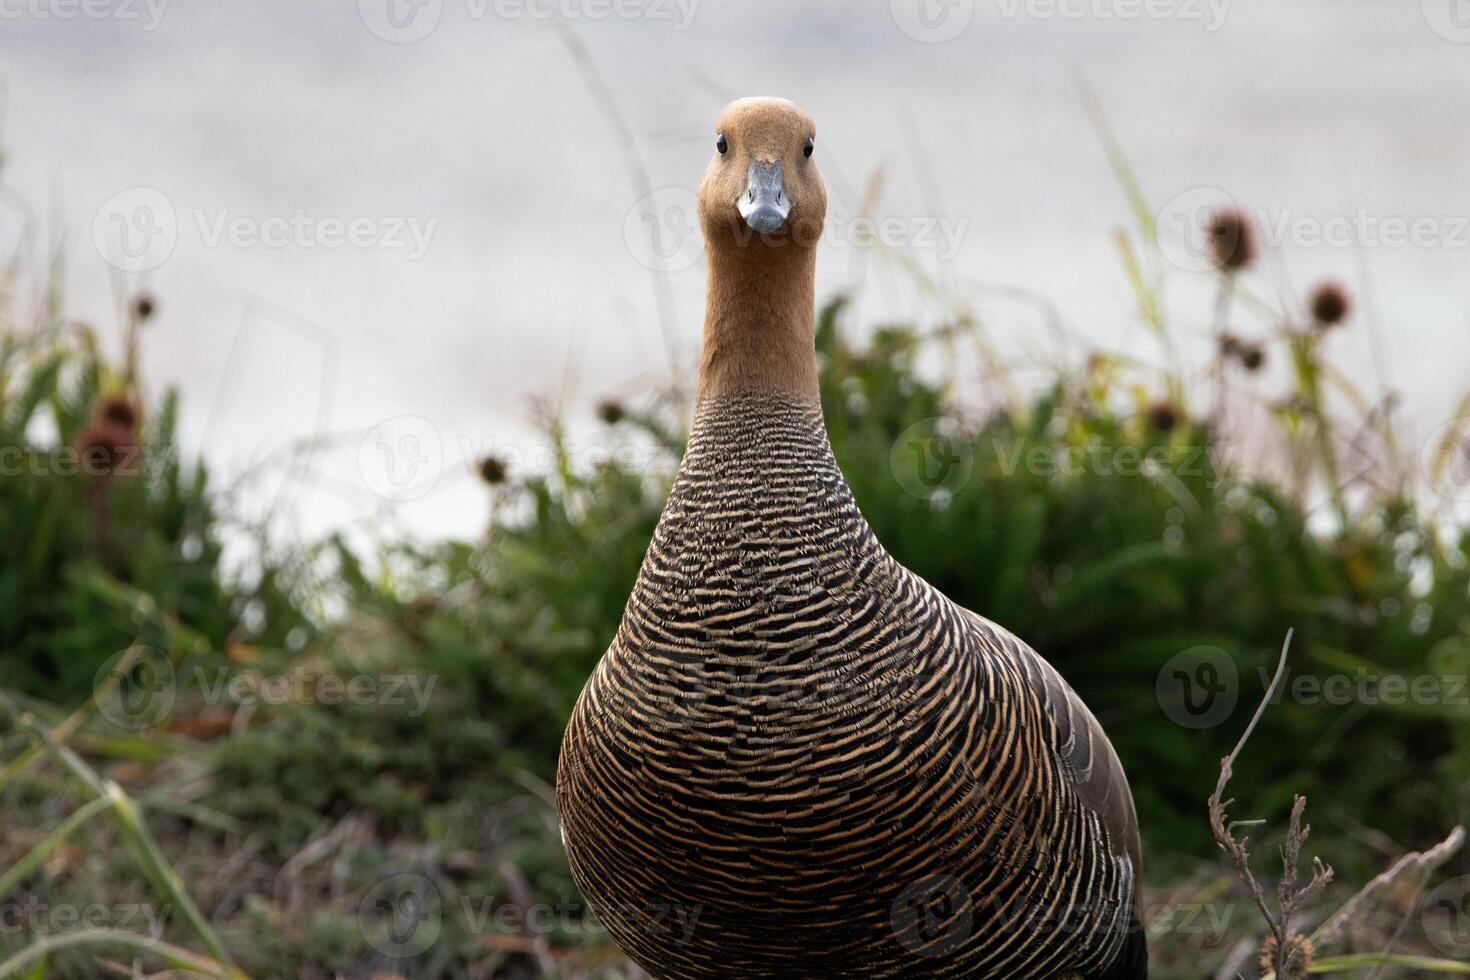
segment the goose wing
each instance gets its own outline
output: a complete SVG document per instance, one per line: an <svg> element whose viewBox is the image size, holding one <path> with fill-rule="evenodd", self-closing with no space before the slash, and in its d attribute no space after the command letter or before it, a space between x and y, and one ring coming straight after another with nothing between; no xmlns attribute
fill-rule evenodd
<svg viewBox="0 0 1470 980"><path fill-rule="evenodd" d="M1053 748L1057 764L1082 803L1101 817L1115 856L1129 859L1136 880L1141 863L1137 818L1126 774L1100 723L1062 677L1042 656L1003 627L967 610L965 612L982 645L1018 666L1042 711L1054 722Z"/></svg>

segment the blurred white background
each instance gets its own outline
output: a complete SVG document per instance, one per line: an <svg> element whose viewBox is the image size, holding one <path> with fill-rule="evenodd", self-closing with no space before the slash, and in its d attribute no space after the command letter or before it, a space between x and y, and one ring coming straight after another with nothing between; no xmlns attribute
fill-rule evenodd
<svg viewBox="0 0 1470 980"><path fill-rule="evenodd" d="M1331 339L1338 359L1369 392L1402 389L1405 410L1425 435L1452 413L1470 361L1470 181L1470 6L1456 0L1138 0L366 0L197 3L133 0L0 0L0 73L5 81L3 250L59 248L70 309L115 341L122 298L146 289L161 309L145 336L147 384L182 388L185 442L229 477L315 432L340 434L301 480L276 464L269 493L310 529L392 521L425 533L473 534L484 521L484 492L467 464L487 450L536 466L530 399L541 396L568 409L580 438L596 437L590 405L605 395L635 400L695 358L702 307L703 265L683 209L713 149L713 121L728 98L756 93L791 97L813 113L832 210L820 265L820 299L861 286L853 328L893 319L935 324L948 309L901 267L911 262L945 285L949 303L969 302L1007 351L1036 355L1052 343L1028 294L1046 299L1084 342L1152 358L1158 350L1138 319L1112 234L1136 223L1086 111L1080 79L1092 87L1154 210L1221 190L1261 220L1268 249L1246 284L1292 308L1321 276L1341 277L1360 299L1352 324ZM1173 269L1171 318L1198 363L1207 356L1210 278ZM854 226L875 173L891 248L864 248ZM375 458L402 450L409 473L374 471ZM645 204L626 152L641 161L656 197ZM671 298L672 351L658 309L662 290ZM655 250L644 215L662 223Z"/></svg>

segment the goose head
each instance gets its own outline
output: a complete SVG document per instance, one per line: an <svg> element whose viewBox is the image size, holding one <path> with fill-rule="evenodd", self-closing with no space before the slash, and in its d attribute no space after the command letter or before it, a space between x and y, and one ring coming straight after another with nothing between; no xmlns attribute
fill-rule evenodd
<svg viewBox="0 0 1470 980"><path fill-rule="evenodd" d="M815 161L815 124L809 115L793 103L776 97L741 98L726 107L715 127L715 151L701 181L698 194L700 220L707 242L714 248L732 240L738 244L791 244L808 250L817 244L825 219L826 191Z"/></svg>

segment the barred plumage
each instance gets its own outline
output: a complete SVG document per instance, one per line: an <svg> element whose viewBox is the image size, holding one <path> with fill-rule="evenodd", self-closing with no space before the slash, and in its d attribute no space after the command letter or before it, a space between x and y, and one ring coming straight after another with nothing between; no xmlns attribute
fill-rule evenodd
<svg viewBox="0 0 1470 980"><path fill-rule="evenodd" d="M1145 977L1143 938L1137 924L1139 848L1131 798L1121 766L1096 721L1050 666L1007 631L957 606L890 557L865 523L834 460L811 387L743 383L722 388L710 381L711 315L707 316L706 367L690 443L617 635L583 692L565 735L557 786L564 835L576 880L617 942L656 978ZM779 261L744 253L731 261ZM712 253L713 278L726 276Z"/></svg>

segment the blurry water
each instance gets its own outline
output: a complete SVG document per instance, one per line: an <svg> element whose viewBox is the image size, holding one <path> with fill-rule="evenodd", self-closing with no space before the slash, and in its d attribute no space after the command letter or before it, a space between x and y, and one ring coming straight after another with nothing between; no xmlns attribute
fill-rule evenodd
<svg viewBox="0 0 1470 980"><path fill-rule="evenodd" d="M858 217L869 177L883 173L876 213L893 251L975 305L1008 353L1047 356L1054 344L1032 295L1051 301L1067 328L1086 341L1150 357L1158 353L1134 315L1111 232L1134 221L1082 106L1079 78L1095 89L1153 207L1193 207L1222 191L1263 216L1269 237L1283 238L1248 285L1269 298L1333 274L1355 285L1382 324L1377 355L1362 313L1331 344L1366 391L1397 385L1422 434L1444 421L1466 380L1470 127L1470 7L1454 0L883 0L788 3L723 0L382 0L213 4L101 0L87 13L63 0L0 0L0 68L8 82L3 248L13 248L24 201L51 234L64 237L71 308L106 327L123 286L155 292L163 311L146 338L149 382L182 386L187 440L230 473L255 462L263 476L240 492L251 513L280 506L312 527L393 520L424 531L469 534L480 529L485 500L465 461L492 449L534 467L529 401L537 395L581 411L602 394L636 398L675 363L690 365L697 346L704 279L697 238L685 233L693 186L712 152L712 120L731 96L786 94L815 114L832 215L819 269L824 296L863 282L858 323L893 317L931 322L942 312L886 250L864 249ZM613 119L567 46L568 30L585 46L623 116L656 197L641 205ZM1170 291L1174 323L1200 353L1209 309L1209 277L1183 268ZM667 349L656 303L667 288L676 346ZM336 435L308 454L295 441L320 430Z"/></svg>

